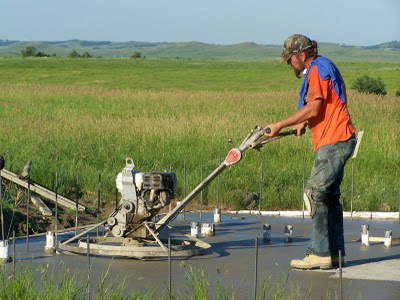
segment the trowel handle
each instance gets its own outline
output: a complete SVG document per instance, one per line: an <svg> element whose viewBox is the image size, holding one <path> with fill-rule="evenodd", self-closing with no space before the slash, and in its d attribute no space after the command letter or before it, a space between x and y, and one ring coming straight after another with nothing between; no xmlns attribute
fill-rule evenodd
<svg viewBox="0 0 400 300"><path fill-rule="evenodd" d="M297 130L295 129L291 130L278 133L277 136L284 136L293 135L297 135ZM305 129L302 129L301 132L301 134L304 134L305 133Z"/></svg>
<svg viewBox="0 0 400 300"><path fill-rule="evenodd" d="M293 129L293 130L286 131L278 133L276 136L282 136L293 135L297 135L297 130ZM265 131L267 134L271 133L271 130L268 126ZM302 129L301 132L303 134L305 133L305 129Z"/></svg>

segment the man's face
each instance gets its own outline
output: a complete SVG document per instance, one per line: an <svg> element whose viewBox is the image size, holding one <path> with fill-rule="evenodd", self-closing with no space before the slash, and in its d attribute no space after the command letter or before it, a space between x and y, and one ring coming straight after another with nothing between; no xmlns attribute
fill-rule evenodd
<svg viewBox="0 0 400 300"><path fill-rule="evenodd" d="M288 66L289 65L292 66L293 69L296 77L300 79L301 75L305 68L305 56L304 52L300 52L300 53L293 54L292 57L291 55L287 61Z"/></svg>

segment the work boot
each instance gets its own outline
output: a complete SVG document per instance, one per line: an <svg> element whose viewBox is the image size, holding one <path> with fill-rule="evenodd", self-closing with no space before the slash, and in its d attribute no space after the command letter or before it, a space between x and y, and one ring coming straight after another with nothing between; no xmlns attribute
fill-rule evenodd
<svg viewBox="0 0 400 300"><path fill-rule="evenodd" d="M291 262L291 266L292 268L303 269L313 269L317 268L324 269L331 269L332 267L332 260L331 256L329 256L323 257L310 254L308 254L304 259L300 260L292 260Z"/></svg>

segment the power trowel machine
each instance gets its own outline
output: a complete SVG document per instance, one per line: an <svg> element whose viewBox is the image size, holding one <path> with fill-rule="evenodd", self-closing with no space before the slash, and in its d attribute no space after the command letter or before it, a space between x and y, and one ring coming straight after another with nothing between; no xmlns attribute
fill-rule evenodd
<svg viewBox="0 0 400 300"><path fill-rule="evenodd" d="M116 184L118 190L122 196L118 206L107 220L107 226L110 233L115 237L121 237L144 238L149 236L148 228L143 226L144 222L150 222L159 212L163 208L169 205L174 198L177 185L176 173L172 172L159 172L143 173L136 170L132 158L126 159L126 165L122 172L117 175Z"/></svg>
<svg viewBox="0 0 400 300"><path fill-rule="evenodd" d="M227 167L240 161L243 152L249 149L259 150L265 144L288 135L296 135L296 130L282 132L272 138L265 136L263 128L256 125L245 138L239 147L231 149L222 163L190 193L172 210L156 221L155 217L159 215L160 210L169 205L174 198L177 185L176 173L172 172L154 172L144 173L136 170L132 159L128 158L122 172L117 175L116 184L121 195L121 199L117 207L110 215L108 219L69 239L60 243L60 248L71 252L96 254L100 255L129 257L143 259L150 259L166 257L169 249L172 256L187 257L208 252L212 246L199 239L184 234L190 240L168 240L169 246L165 246L167 242L159 237L160 231L165 227L173 229L170 223L185 207L193 199L214 179ZM106 233L103 237L80 239L82 235L101 225L105 225Z"/></svg>

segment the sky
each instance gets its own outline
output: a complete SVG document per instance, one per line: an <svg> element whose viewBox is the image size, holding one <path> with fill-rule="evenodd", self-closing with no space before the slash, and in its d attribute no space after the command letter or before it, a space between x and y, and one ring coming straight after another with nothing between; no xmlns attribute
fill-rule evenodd
<svg viewBox="0 0 400 300"><path fill-rule="evenodd" d="M212 44L229 45L247 42L252 42L263 45L269 44L282 45L286 38L295 33L303 34L318 42L325 42L359 46L369 46L391 41L400 41L400 0L335 0L331 1L309 0L186 0L72 0L65 1L54 0L0 0L0 40L39 41L62 41L74 39L96 41L125 42L129 41L146 42L185 42L194 41Z"/></svg>

